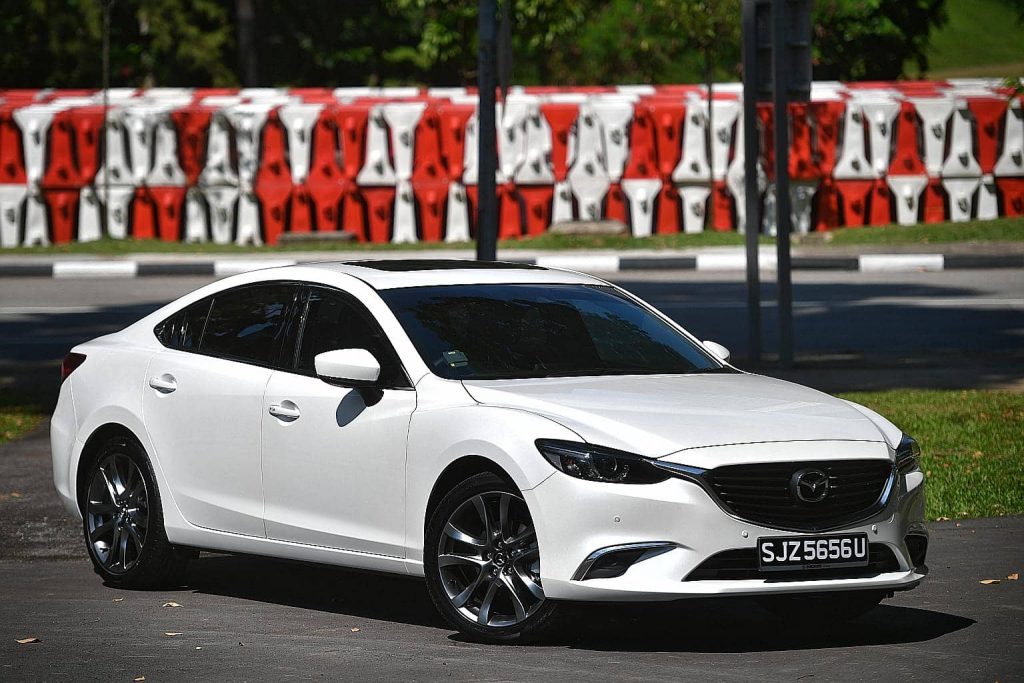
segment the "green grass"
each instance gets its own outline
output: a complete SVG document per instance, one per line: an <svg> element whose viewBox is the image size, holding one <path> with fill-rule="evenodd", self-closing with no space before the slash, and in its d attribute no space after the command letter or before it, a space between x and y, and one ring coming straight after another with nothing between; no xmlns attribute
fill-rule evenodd
<svg viewBox="0 0 1024 683"><path fill-rule="evenodd" d="M893 390L843 394L844 398L866 405L887 417L907 433L918 439L922 449L922 466L927 478L927 515L929 519L1001 516L1024 513L1024 394L997 391Z"/></svg>
<svg viewBox="0 0 1024 683"><path fill-rule="evenodd" d="M228 245L171 243L154 240L122 240L104 239L95 242L62 244L54 246L2 249L0 255L30 255L85 254L107 256L142 254L249 254L257 252L286 254L297 251L413 251L447 249L474 249L474 243L365 244L353 242L327 242L270 247ZM794 236L794 245L819 247L869 245L932 244L966 242L1024 242L1024 218L1005 218L996 220L926 225L847 228L804 236ZM744 245L744 236L734 232L707 231L699 234L681 234L659 235L643 238L604 235L580 236L549 234L515 240L503 240L498 244L501 250L530 249L536 250L605 249L625 251L640 249L664 250ZM761 244L774 245L774 238L760 237Z"/></svg>
<svg viewBox="0 0 1024 683"><path fill-rule="evenodd" d="M1024 242L1024 218L1003 218L994 220L958 223L920 224L905 226L897 225L840 229L823 233L813 233L798 240L801 244L810 245L819 243L837 246L903 244L936 244L974 242Z"/></svg>
<svg viewBox="0 0 1024 683"><path fill-rule="evenodd" d="M928 76L934 78L1024 76L1024 26L1018 20L1013 8L1004 0L947 0L946 7L949 20L945 26L932 34L927 53L930 69ZM908 68L911 74L916 72L916 64Z"/></svg>
<svg viewBox="0 0 1024 683"><path fill-rule="evenodd" d="M43 417L41 410L37 405L22 405L12 404L0 406L0 444L22 437L35 429L40 423Z"/></svg>

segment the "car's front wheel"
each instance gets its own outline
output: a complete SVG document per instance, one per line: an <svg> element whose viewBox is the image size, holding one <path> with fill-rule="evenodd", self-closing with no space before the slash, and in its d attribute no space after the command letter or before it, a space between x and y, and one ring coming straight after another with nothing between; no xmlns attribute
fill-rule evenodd
<svg viewBox="0 0 1024 683"><path fill-rule="evenodd" d="M508 643L537 638L551 625L557 604L545 599L540 577L540 558L536 532L529 510L519 491L495 474L485 473L470 477L452 489L434 509L427 524L424 562L428 591L436 607L451 625L475 640L494 643Z"/></svg>
<svg viewBox="0 0 1024 683"><path fill-rule="evenodd" d="M86 545L95 570L108 585L124 588L153 588L174 584L184 572L188 554L170 545L165 534L159 496L151 466L142 447L132 439L115 436L103 444L88 471L83 494L83 522Z"/></svg>

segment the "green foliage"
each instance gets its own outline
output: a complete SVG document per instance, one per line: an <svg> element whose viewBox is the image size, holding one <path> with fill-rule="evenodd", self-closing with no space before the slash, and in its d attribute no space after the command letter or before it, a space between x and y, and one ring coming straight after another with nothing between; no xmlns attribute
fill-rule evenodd
<svg viewBox="0 0 1024 683"><path fill-rule="evenodd" d="M173 85L231 85L238 81L224 62L225 50L231 46L234 32L223 4L214 0L137 0L111 3L111 86ZM0 0L0 34L4 47L0 54L0 87L98 87L102 80L102 1L92 0L21 0Z"/></svg>
<svg viewBox="0 0 1024 683"><path fill-rule="evenodd" d="M237 43L237 2L207 0L0 0L0 87L98 87L101 81L102 7L111 2L111 81L113 86L236 85L242 80ZM741 0L506 0L511 3L510 21L514 59L512 79L516 83L564 85L581 84L702 82L709 66L717 78L735 79L739 77ZM316 86L413 83L437 85L473 84L476 74L477 0L366 0L361 2L261 0L253 3L258 85ZM818 0L815 4L815 75L819 78L899 78L906 63L926 69L929 33L945 21L945 0ZM988 0L1018 7L1024 0Z"/></svg>
<svg viewBox="0 0 1024 683"><path fill-rule="evenodd" d="M813 39L815 58L814 75L816 79L860 80L898 79L903 73L904 64L911 61L922 73L928 70L926 51L932 29L940 27L946 22L945 0L819 0L815 5L815 30Z"/></svg>
<svg viewBox="0 0 1024 683"><path fill-rule="evenodd" d="M932 34L927 53L931 75L935 77L1018 77L1024 74L1024 26L1017 11L1024 10L1024 0L1019 0L1018 10L1007 0L949 0L947 7L949 22ZM912 63L907 69L912 75L918 72Z"/></svg>
<svg viewBox="0 0 1024 683"><path fill-rule="evenodd" d="M894 390L890 391L843 394L844 398L866 405L884 415L920 442L922 450L922 467L927 478L926 513L929 519L997 516L1024 513L1024 394L994 391Z"/></svg>

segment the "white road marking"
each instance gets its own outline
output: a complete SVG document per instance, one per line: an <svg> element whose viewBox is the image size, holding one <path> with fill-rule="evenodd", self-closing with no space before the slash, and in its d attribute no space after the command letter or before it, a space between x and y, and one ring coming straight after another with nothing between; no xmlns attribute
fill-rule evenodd
<svg viewBox="0 0 1024 683"><path fill-rule="evenodd" d="M136 277L138 265L136 261L55 261L52 267L53 278L107 278Z"/></svg>
<svg viewBox="0 0 1024 683"><path fill-rule="evenodd" d="M620 268L620 257L616 255L553 255L549 256L538 256L535 264L542 267L558 268L584 272L618 272Z"/></svg>
<svg viewBox="0 0 1024 683"><path fill-rule="evenodd" d="M940 254L861 254L859 258L859 271L864 272L887 272L928 271L942 271L944 267L944 256Z"/></svg>
<svg viewBox="0 0 1024 683"><path fill-rule="evenodd" d="M214 262L214 274L218 277L237 274L263 269L284 266L294 265L298 262L294 260L276 259L222 259Z"/></svg>

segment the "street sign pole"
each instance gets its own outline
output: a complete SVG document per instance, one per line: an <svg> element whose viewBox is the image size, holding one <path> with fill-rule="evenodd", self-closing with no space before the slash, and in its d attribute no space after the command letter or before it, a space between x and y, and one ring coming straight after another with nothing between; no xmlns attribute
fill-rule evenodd
<svg viewBox="0 0 1024 683"><path fill-rule="evenodd" d="M792 227L791 199L789 189L789 121L788 104L790 99L809 102L812 82L811 55L811 18L812 0L743 0L744 129L747 278L750 345L750 359L755 362L759 359L761 347L757 240L760 224L758 211L760 196L756 173L759 154L756 108L758 101L772 101L774 117L774 133L772 143L774 154L776 242L777 248L777 293L779 324L779 363L788 368L794 359L790 238Z"/></svg>
<svg viewBox="0 0 1024 683"><path fill-rule="evenodd" d="M476 249L477 261L495 261L497 257L497 204L496 185L497 149L495 111L496 81L496 0L480 0L478 34L478 85L479 89L478 114L478 205L476 232Z"/></svg>
<svg viewBox="0 0 1024 683"><path fill-rule="evenodd" d="M102 205L100 216L103 235L109 235L110 178L107 145L107 130L109 123L110 54L110 37L111 11L114 0L104 0L102 7L102 88L103 133L100 139L100 149L103 150L102 155L104 172L102 182Z"/></svg>
<svg viewBox="0 0 1024 683"><path fill-rule="evenodd" d="M759 363L761 355L761 323L758 242L760 227L760 207L757 172L759 146L756 111L757 97L757 62L758 52L756 23L757 5L754 0L747 0L743 3L742 32L743 87L744 91L743 105L745 216L746 272L748 323L748 362Z"/></svg>
<svg viewBox="0 0 1024 683"><path fill-rule="evenodd" d="M784 368L792 366L793 354L792 292L790 248L791 218L789 183L789 127L788 108L790 56L787 44L790 6L789 0L776 0L772 5L772 79L773 83L775 199L777 259L777 292L779 323L779 363Z"/></svg>

